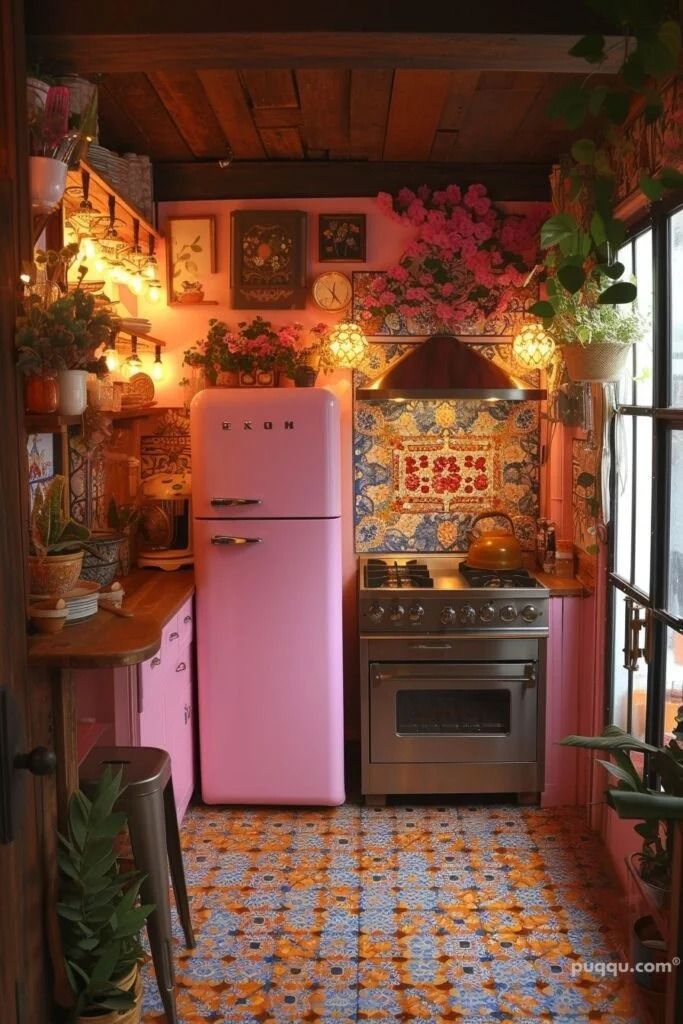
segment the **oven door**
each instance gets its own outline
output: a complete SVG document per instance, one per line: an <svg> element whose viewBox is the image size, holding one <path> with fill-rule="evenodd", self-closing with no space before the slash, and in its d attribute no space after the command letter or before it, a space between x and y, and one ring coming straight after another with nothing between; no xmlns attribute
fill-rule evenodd
<svg viewBox="0 0 683 1024"><path fill-rule="evenodd" d="M370 662L370 761L374 763L449 763L535 762L537 754L537 664L533 662L510 662L406 663Z"/></svg>

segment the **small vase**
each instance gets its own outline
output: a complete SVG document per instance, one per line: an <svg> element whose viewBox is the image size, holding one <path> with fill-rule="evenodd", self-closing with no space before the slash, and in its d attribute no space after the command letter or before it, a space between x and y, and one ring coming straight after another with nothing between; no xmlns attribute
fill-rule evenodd
<svg viewBox="0 0 683 1024"><path fill-rule="evenodd" d="M58 405L58 397L57 376L55 372L48 371L38 374L31 374L26 378L25 391L25 410L29 413L47 414L56 412Z"/></svg>
<svg viewBox="0 0 683 1024"><path fill-rule="evenodd" d="M57 208L62 199L65 190L67 174L67 164L61 161L47 157L30 156L30 173L31 201L32 209L35 214L50 214Z"/></svg>
<svg viewBox="0 0 683 1024"><path fill-rule="evenodd" d="M296 387L315 387L318 371L310 366L301 366L296 370L295 383Z"/></svg>
<svg viewBox="0 0 683 1024"><path fill-rule="evenodd" d="M58 372L59 390L59 411L64 415L80 415L85 411L87 404L87 372L83 370L64 370Z"/></svg>

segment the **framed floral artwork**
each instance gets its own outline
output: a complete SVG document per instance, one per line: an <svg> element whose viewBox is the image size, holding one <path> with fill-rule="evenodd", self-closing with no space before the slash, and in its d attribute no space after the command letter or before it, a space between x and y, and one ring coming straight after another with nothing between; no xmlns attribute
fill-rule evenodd
<svg viewBox="0 0 683 1024"><path fill-rule="evenodd" d="M239 210L231 213L231 283L232 305L234 309L300 309L306 306L306 235L307 215L302 211Z"/></svg>
<svg viewBox="0 0 683 1024"><path fill-rule="evenodd" d="M216 273L215 217L211 215L170 218L167 222L166 233L168 279L168 305L194 305L208 302L205 298L205 289L209 276Z"/></svg>
<svg viewBox="0 0 683 1024"><path fill-rule="evenodd" d="M320 262L366 262L366 214L321 214L318 221L319 227L318 239L319 253L318 258Z"/></svg>

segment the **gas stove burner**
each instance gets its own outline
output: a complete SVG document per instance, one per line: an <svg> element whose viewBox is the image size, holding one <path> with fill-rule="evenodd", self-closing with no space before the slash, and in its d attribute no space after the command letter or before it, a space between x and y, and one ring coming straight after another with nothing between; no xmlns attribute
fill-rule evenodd
<svg viewBox="0 0 683 1024"><path fill-rule="evenodd" d="M466 562L461 562L459 566L460 571L472 587L498 589L540 587L539 582L527 571L523 569L511 570L486 570L468 566Z"/></svg>
<svg viewBox="0 0 683 1024"><path fill-rule="evenodd" d="M427 565L413 560L401 563L395 561L390 565L385 559L368 559L366 566L366 575L365 584L367 588L433 588L434 584Z"/></svg>

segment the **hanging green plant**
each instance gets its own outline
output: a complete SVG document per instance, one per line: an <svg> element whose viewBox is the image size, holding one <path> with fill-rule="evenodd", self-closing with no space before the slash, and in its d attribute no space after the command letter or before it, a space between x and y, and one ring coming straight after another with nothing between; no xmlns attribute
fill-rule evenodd
<svg viewBox="0 0 683 1024"><path fill-rule="evenodd" d="M548 108L549 117L560 120L571 130L579 130L587 121L596 126L595 137L577 138L561 165L559 186L555 198L556 212L541 227L541 244L546 253L543 275L547 283L547 297L533 305L530 311L548 324L567 309L566 296L574 296L577 304L616 306L630 305L637 300L637 284L624 278L625 269L616 256L626 237L626 223L615 215L616 199L615 155L619 154L624 122L637 102L641 104L645 121L650 125L662 116L661 84L678 68L681 49L681 29L677 17L678 4L669 0L586 0L589 6L623 33L624 57L612 85L595 80L595 74L608 57L608 42L602 34L590 34L580 39L569 52L591 64L591 72L580 84L572 83L557 91ZM667 189L683 188L683 173L672 165L640 176L639 189L652 201L658 200Z"/></svg>

